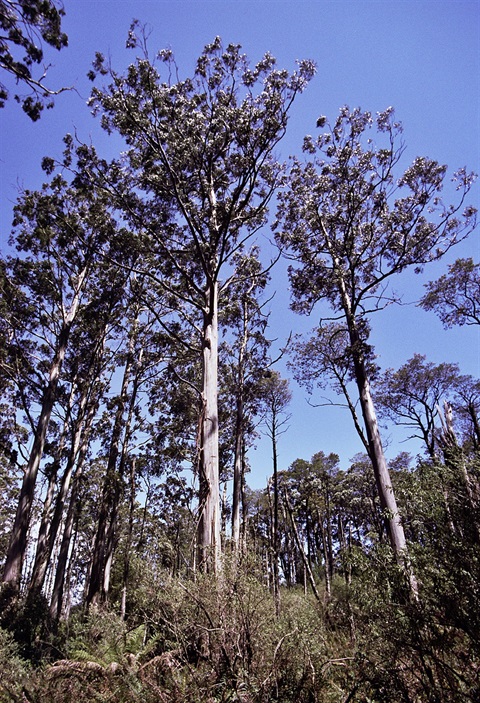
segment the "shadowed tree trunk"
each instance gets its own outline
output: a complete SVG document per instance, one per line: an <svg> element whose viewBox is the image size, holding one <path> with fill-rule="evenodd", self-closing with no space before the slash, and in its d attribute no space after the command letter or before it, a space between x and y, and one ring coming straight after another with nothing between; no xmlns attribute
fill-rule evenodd
<svg viewBox="0 0 480 703"><path fill-rule="evenodd" d="M99 401L97 398L90 406L86 420L78 455L75 472L72 483L72 488L59 551L49 611L50 615L55 621L59 620L62 609L64 588L72 535L76 517L79 509L78 498L85 460L87 455L92 427ZM63 512L63 507L57 502L58 513Z"/></svg>
<svg viewBox="0 0 480 703"><path fill-rule="evenodd" d="M86 267L78 277L77 290L72 301L70 308L66 314L58 337L55 355L50 367L48 383L44 392L32 448L22 484L14 523L3 574L3 582L9 584L17 592L20 588L20 582L27 544L27 538L38 470L43 456L43 452L51 414L57 398L57 390L59 378L69 339L71 328L79 307L80 299L80 292L87 272Z"/></svg>
<svg viewBox="0 0 480 703"><path fill-rule="evenodd" d="M61 461L66 436L69 424L71 420L71 412L75 388L75 381L72 385L68 409L66 415L63 429L57 453L51 473L43 510L37 543L35 559L29 586L29 596L31 597L42 590L51 552L50 547L52 532L54 532L53 541L54 543L59 522L54 528L54 516L57 510L53 508L53 499L57 480L58 468ZM66 472L67 474L69 465L73 467L72 448L70 451ZM65 481L65 473L60 486L60 494ZM72 445L75 446L75 437ZM76 448L78 451L78 442Z"/></svg>
<svg viewBox="0 0 480 703"><path fill-rule="evenodd" d="M133 357L135 334L130 335L129 345L120 392L117 403L110 443L106 470L100 502L99 514L95 536L89 581L86 599L87 606L99 602L101 597L107 556L107 544L109 524L109 517L113 508L118 500L120 488L120 478L117 463L120 451L121 437L125 427L125 421L124 414L133 363Z"/></svg>
<svg viewBox="0 0 480 703"><path fill-rule="evenodd" d="M243 457L243 399L239 396L237 399L235 429L234 466L232 503L232 538L235 551L238 552L240 548L240 511L242 499L243 466L244 468Z"/></svg>
<svg viewBox="0 0 480 703"><path fill-rule="evenodd" d="M102 598L104 602L108 602L108 596L110 588L110 579L114 553L117 542L116 536L121 485L123 484L125 469L127 461L129 444L132 434L132 426L140 382L140 375L142 367L143 355L144 350L141 348L136 359L134 376L127 417L125 424L125 431L121 455L118 468L117 489L114 495L114 500L112 504L105 549L106 555L102 591Z"/></svg>
<svg viewBox="0 0 480 703"><path fill-rule="evenodd" d="M131 552L133 545L133 529L134 523L135 501L136 466L136 457L133 455L130 465L130 484L129 507L129 515L128 526L123 571L123 579L120 612L120 617L125 621L126 614L127 592L130 572L131 556Z"/></svg>

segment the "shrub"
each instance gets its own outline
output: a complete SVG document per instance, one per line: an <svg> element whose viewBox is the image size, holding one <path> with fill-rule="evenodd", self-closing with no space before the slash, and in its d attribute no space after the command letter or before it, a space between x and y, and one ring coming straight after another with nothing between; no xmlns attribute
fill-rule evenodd
<svg viewBox="0 0 480 703"><path fill-rule="evenodd" d="M19 649L18 645L14 640L11 634L0 628L0 703L22 703L25 699L23 696L23 691L27 684L30 672L27 664L19 655Z"/></svg>

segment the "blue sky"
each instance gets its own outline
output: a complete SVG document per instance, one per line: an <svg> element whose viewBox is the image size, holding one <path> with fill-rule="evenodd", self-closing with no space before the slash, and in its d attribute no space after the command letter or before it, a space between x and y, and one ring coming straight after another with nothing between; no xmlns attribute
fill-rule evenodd
<svg viewBox="0 0 480 703"><path fill-rule="evenodd" d="M65 0L64 29L69 36L69 47L59 53L47 51L47 59L53 64L48 77L52 86L75 85L77 91L57 97L55 109L44 113L40 121L33 125L12 100L0 113L0 238L3 249L10 233L11 211L19 187L38 188L43 180L39 162L44 155L60 155L64 133L76 131L81 140L91 140L102 150L113 152L119 146L102 132L85 105L91 86L86 77L96 50L110 56L114 67L121 71L136 55L124 47L130 22L134 17L149 26L151 51L167 47L173 49L182 76L190 75L203 46L219 34L225 43L239 43L254 63L268 50L277 58L279 67L293 69L297 58L312 58L319 66L315 79L294 106L287 136L279 149L282 159L299 152L304 134L315 133L315 121L321 113L333 120L342 104L377 112L393 104L404 127L407 161L423 154L449 165L451 171L465 164L470 170L480 170L480 2L404 0L296 0L220 0L187 2L182 0ZM436 317L410 304L380 313L372 321L374 343L381 367L399 367L416 352L425 354L430 362L458 362L463 372L478 376L480 367L480 332L470 327L445 331ZM312 408L305 402L305 393L293 383L290 429L280 440L280 464L285 468L297 457L308 458L318 450L338 452L345 469L349 460L361 447L347 412L338 408ZM318 314L306 320L288 312L288 295L285 265L281 264L274 276L275 297L272 306L272 334L281 346L290 332L313 328ZM449 263L459 256L472 256L480 262L478 231L443 260L427 269L421 278L408 274L395 282L396 289L403 292L405 302L412 303L422 294L422 283L443 273ZM249 483L260 488L271 471L270 448L264 440L250 457L252 472ZM390 427L384 434L391 457L401 450L416 452L414 444L397 444L404 435ZM480 208L480 187L477 183L469 201ZM269 233L266 229L260 242L267 250ZM444 198L455 195L446 188Z"/></svg>

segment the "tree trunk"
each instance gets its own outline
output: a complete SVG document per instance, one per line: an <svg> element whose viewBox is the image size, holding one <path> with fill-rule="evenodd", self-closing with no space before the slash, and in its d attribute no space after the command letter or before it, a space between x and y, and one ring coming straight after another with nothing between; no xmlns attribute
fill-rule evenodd
<svg viewBox="0 0 480 703"><path fill-rule="evenodd" d="M369 447L369 452L376 481L377 488L385 524L391 545L397 561L402 565L408 583L411 596L414 600L418 600L418 585L409 561L405 535L381 441L376 415L363 358L354 352L354 361L356 378ZM353 339L359 344L358 336L354 335Z"/></svg>
<svg viewBox="0 0 480 703"><path fill-rule="evenodd" d="M381 441L377 419L363 360L356 357L355 362L355 374L360 397L360 402L368 440L370 457L373 467L381 507L390 541L395 554L399 556L406 553L406 542L402 525Z"/></svg>
<svg viewBox="0 0 480 703"><path fill-rule="evenodd" d="M322 220L321 226L333 263L333 272L336 280L349 335L351 352L354 366L355 378L358 390L368 446L368 452L372 465L383 515L391 546L398 562L403 565L412 597L416 599L418 595L418 586L409 562L405 536L392 485L383 449L375 410L365 364L364 351L364 345L358 330L357 322L345 281L345 273Z"/></svg>
<svg viewBox="0 0 480 703"><path fill-rule="evenodd" d="M57 395L58 381L66 350L71 326L71 320L63 325L58 341L56 353L50 368L49 380L43 396L41 409L35 433L34 441L25 473L21 489L13 528L6 559L3 576L4 583L9 584L15 592L19 592L22 569L27 545L27 538L38 470L43 454L44 446L51 414Z"/></svg>
<svg viewBox="0 0 480 703"><path fill-rule="evenodd" d="M271 593L274 594L273 569L273 512L270 489L270 479L268 480L267 493L269 509L269 519L266 526L267 528L267 547L265 556L267 580L268 587Z"/></svg>
<svg viewBox="0 0 480 703"><path fill-rule="evenodd" d="M305 511L305 533L307 550L306 555L311 569L312 564L315 560L315 550L314 541L312 538L312 528L310 510L307 499Z"/></svg>
<svg viewBox="0 0 480 703"><path fill-rule="evenodd" d="M75 562L75 551L79 530L79 521L81 510L77 504L75 512L75 521L73 527L73 538L69 538L69 544L71 544L71 555L68 563L68 567L64 581L62 583L62 597L60 601L60 607L57 620L59 620L63 609L65 623L69 621L72 604L72 573ZM69 586L65 598L64 596L64 585ZM76 580L77 586L78 584L78 580Z"/></svg>
<svg viewBox="0 0 480 703"><path fill-rule="evenodd" d="M7 553L3 576L4 583L9 584L15 593L19 591L23 564L26 552L27 538L38 470L43 456L43 452L51 414L56 400L58 382L69 339L71 328L78 311L81 294L87 273L86 266L78 276L76 289L68 310L62 309L63 320L60 332L58 336L55 354L50 367L48 383L44 391L40 413L36 429L32 448L22 484L12 533Z"/></svg>
<svg viewBox="0 0 480 703"><path fill-rule="evenodd" d="M345 581L348 587L351 585L351 565L349 557L350 553L350 542L347 549L347 543L346 543L344 526L341 513L338 517L338 530L339 540L342 556L342 561L344 565L343 573ZM350 528L349 531L350 534Z"/></svg>
<svg viewBox="0 0 480 703"><path fill-rule="evenodd" d="M205 294L206 308L204 312L202 366L202 405L199 424L199 509L200 513L197 534L198 563L201 569L215 573L219 572L221 568L220 507L219 482L218 427L218 285L212 281Z"/></svg>
<svg viewBox="0 0 480 703"><path fill-rule="evenodd" d="M280 615L280 600L279 577L279 555L278 532L278 487L277 464L276 438L274 432L272 438L274 461L274 466L273 481L269 480L267 489L270 513L271 519L270 518L271 527L270 531L271 535L270 543L271 565L271 588L274 598L276 616ZM271 495L271 486L273 490L273 501Z"/></svg>
<svg viewBox="0 0 480 703"><path fill-rule="evenodd" d="M132 459L130 467L130 485L129 508L128 530L127 532L125 554L123 570L123 578L120 615L121 619L125 621L126 613L127 591L130 572L131 555L131 551L133 543L133 532L135 505L136 462L135 455Z"/></svg>
<svg viewBox="0 0 480 703"><path fill-rule="evenodd" d="M88 449L91 430L98 405L97 402L92 402L87 418L78 455L75 473L72 484L72 488L69 505L67 512L56 568L55 577L49 611L51 616L54 620L58 620L62 611L63 594L72 534L76 514L78 508L77 503L84 464ZM65 495L57 501L55 520L58 514L59 522L63 511L63 501L60 506L60 500L64 501L66 497L66 491ZM51 536L53 539L53 532Z"/></svg>
<svg viewBox="0 0 480 703"><path fill-rule="evenodd" d="M455 493L461 485L465 490L465 497L468 504L470 519L468 522L476 541L480 543L480 526L476 518L476 507L477 501L470 476L468 472L464 454L462 448L458 443L453 424L453 412L451 406L445 400L443 413L439 410L439 415L442 427L442 432L440 438L440 443L442 447L445 465L453 474L455 485ZM450 507L449 495L446 488L444 488L447 511L453 526L453 522ZM454 526L453 533L456 531Z"/></svg>
<svg viewBox="0 0 480 703"><path fill-rule="evenodd" d="M66 415L57 453L51 473L43 510L37 543L35 559L29 586L29 596L32 597L36 594L41 592L44 582L49 559L51 554L49 547L53 518L56 511L52 512L53 498L55 490L58 471L61 460L69 423L71 419L71 410L73 402L75 387L75 381L72 386Z"/></svg>
<svg viewBox="0 0 480 703"><path fill-rule="evenodd" d="M324 525L323 520L320 516L319 512L317 512L318 519L319 525L321 532L323 553L325 574L325 586L327 598L330 598L331 594L331 578L330 561L330 557L328 548L327 543L327 538Z"/></svg>
<svg viewBox="0 0 480 703"><path fill-rule="evenodd" d="M273 568L274 590L274 597L277 617L280 612L280 599L279 576L279 540L278 517L279 498L278 493L278 459L276 429L276 418L272 417L272 436L273 476L273 532L272 536L273 548Z"/></svg>
<svg viewBox="0 0 480 703"><path fill-rule="evenodd" d="M478 449L480 445L480 425L475 405L472 401L467 404L467 411L470 418L472 422L473 432L473 442L474 448Z"/></svg>
<svg viewBox="0 0 480 703"><path fill-rule="evenodd" d="M330 583L333 578L334 566L333 550L332 529L330 498L329 481L328 477L325 482L326 483L325 494L326 520L326 532L327 542L326 544L328 556L328 560L325 567L328 569ZM322 524L322 530L323 528L323 522Z"/></svg>
<svg viewBox="0 0 480 703"><path fill-rule="evenodd" d="M241 493L241 505L242 509L241 530L241 536L242 551L245 555L247 552L248 521L248 510L246 492L246 483L245 479L246 467L246 454L245 443L242 441L242 470Z"/></svg>
<svg viewBox="0 0 480 703"><path fill-rule="evenodd" d="M104 574L102 590L102 599L107 603L110 586L110 579L114 553L117 542L116 536L121 485L123 481L128 452L129 445L132 434L132 425L140 381L140 376L143 359L143 348L141 348L136 361L136 367L130 399L128 413L125 425L125 431L121 455L118 468L116 485L117 489L114 494L111 509L109 527L108 527L105 553L106 553ZM131 350L132 356L134 349L134 339L132 341Z"/></svg>
<svg viewBox="0 0 480 703"><path fill-rule="evenodd" d="M320 602L321 601L310 566L308 559L302 544L300 538L293 514L293 511L290 505L288 495L286 490L284 490L284 500L290 519L297 547L301 555L306 573L316 599Z"/></svg>
<svg viewBox="0 0 480 703"><path fill-rule="evenodd" d="M112 509L115 510L115 504L118 500L119 485L120 479L117 469L117 462L120 451L120 445L122 432L125 426L124 412L133 360L133 341L134 335L131 335L129 349L125 366L120 394L118 400L112 432L104 481L103 485L97 526L94 543L91 569L86 600L87 606L98 602L102 594L107 556L107 545L109 526L109 516L112 517Z"/></svg>
<svg viewBox="0 0 480 703"><path fill-rule="evenodd" d="M244 472L244 393L245 371L245 356L248 340L248 312L246 303L244 303L242 308L243 318L243 332L239 349L237 369L236 412L235 435L234 466L232 508L232 537L235 551L238 552L240 541L240 509Z"/></svg>
<svg viewBox="0 0 480 703"><path fill-rule="evenodd" d="M243 475L243 399L239 393L237 398L236 417L235 439L234 460L233 491L232 502L232 538L235 552L238 552L240 541L240 511Z"/></svg>
<svg viewBox="0 0 480 703"><path fill-rule="evenodd" d="M83 467L83 457L77 468L64 527L58 559L49 611L50 615L55 621L59 620L62 609L65 580L72 535L76 514L78 510L78 493L80 478Z"/></svg>
<svg viewBox="0 0 480 703"><path fill-rule="evenodd" d="M92 377L83 378L84 386L80 397L78 413L74 425L74 431L66 467L61 480L54 511L45 533L45 538L41 540L42 528L40 531L34 568L30 584L30 593L39 592L43 587L46 572L53 550L63 516L65 503L70 487L73 472L79 453L84 432L89 434L98 405L98 400L95 396L95 387L99 380L101 372L101 362L105 346L107 326L106 324L92 354L89 368ZM72 383L72 401L75 387ZM87 407L90 401L90 408Z"/></svg>

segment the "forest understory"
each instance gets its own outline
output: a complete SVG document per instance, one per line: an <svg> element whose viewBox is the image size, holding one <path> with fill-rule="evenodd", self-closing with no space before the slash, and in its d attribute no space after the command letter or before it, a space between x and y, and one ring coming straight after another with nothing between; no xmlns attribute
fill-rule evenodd
<svg viewBox="0 0 480 703"><path fill-rule="evenodd" d="M101 701L173 703L268 702L339 702L353 701L458 702L479 700L479 646L478 549L461 545L466 564L460 564L457 549L454 563L435 564L431 552L423 566L424 554L416 562L421 583L421 599L412 603L398 567L392 563L385 549L375 548L368 556L352 548L342 567L349 573L334 575L329 597L319 584L320 602L300 585L280 588L280 609L277 616L275 603L258 566L253 561L227 564L220 577L199 576L194 582L168 573L149 575L139 565L125 621L118 615L118 604L89 610L73 608L68 619L56 625L49 620L45 600L12 604L2 617L10 632L2 629L0 657L0 701L7 703L59 703Z"/></svg>

